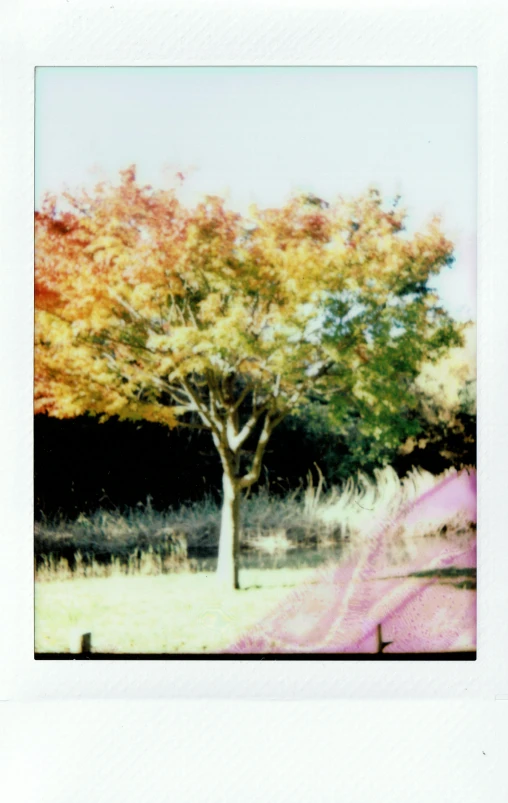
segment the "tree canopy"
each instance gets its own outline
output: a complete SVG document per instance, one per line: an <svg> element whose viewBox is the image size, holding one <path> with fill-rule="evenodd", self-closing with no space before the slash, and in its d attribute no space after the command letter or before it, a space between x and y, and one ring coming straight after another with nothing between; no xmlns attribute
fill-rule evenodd
<svg viewBox="0 0 508 803"><path fill-rule="evenodd" d="M355 411L365 428L377 439L394 437L402 402L414 398L415 381L423 361L435 361L462 337L429 285L430 278L452 262L453 248L434 219L425 232L409 236L404 228L405 214L395 202L388 209L375 189L357 198L328 203L313 196L295 196L279 209L251 209L247 217L230 210L219 197L207 197L190 210L181 203L175 192L138 185L133 166L122 172L118 186L99 184L93 193L65 194L62 200L48 196L36 216L36 411L59 417L72 417L88 412L106 418L113 416L209 430L234 495L258 481L265 447L274 428L286 415L309 404L326 404L339 424Z"/></svg>

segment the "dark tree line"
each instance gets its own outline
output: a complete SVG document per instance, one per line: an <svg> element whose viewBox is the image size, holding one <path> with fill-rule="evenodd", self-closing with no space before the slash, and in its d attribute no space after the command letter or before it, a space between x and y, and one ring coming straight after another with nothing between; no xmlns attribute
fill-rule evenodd
<svg viewBox="0 0 508 803"><path fill-rule="evenodd" d="M34 440L35 518L52 517L60 513L69 518L98 509L133 507L151 497L153 507L162 510L185 503L201 500L206 494L219 499L221 468L208 432L169 429L161 424L110 420L100 424L97 418L86 416L62 420L38 414L35 418ZM416 465L438 474L449 466L474 465L476 458L476 418L470 404L464 403L450 421L442 418L437 407L433 412L421 407L401 414L401 431L412 436L411 449L400 449L402 442L390 446L361 434L360 417L353 417L342 431L336 431L315 411L304 419L289 417L275 432L267 452L260 484L268 486L272 494L284 494L306 483L308 474L317 464L330 484L339 483L360 470L368 473L388 462L402 475Z"/></svg>

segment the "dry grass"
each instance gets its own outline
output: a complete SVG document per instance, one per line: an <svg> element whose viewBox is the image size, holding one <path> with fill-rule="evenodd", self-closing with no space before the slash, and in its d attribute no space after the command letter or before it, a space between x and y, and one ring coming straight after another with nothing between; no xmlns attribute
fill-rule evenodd
<svg viewBox="0 0 508 803"><path fill-rule="evenodd" d="M35 642L36 652L67 652L75 634L91 632L93 649L99 652L136 653L214 653L225 649L287 598L288 590L309 582L319 582L314 569L328 559L337 563L341 555L369 555L383 530L382 564L388 569L409 559L416 549L421 567L436 551L435 537L467 539L471 523L445 512L424 520L399 515L401 511L443 479L416 470L401 481L392 469L386 468L373 481L362 476L324 494L322 483L286 500L271 499L265 492L246 500L240 577L241 591L223 591L217 586L214 574L217 534L210 525L220 511L209 502L191 508L163 514L148 509L120 514L99 513L89 519L46 525L39 534L39 546L45 546L47 555L40 551L35 594L36 623ZM86 556L74 548L72 563L54 547L63 544L92 546ZM206 547L204 558L193 558L188 554L199 544ZM164 537L171 547L165 555L160 546ZM139 546L139 532L143 538L143 550Z"/></svg>
<svg viewBox="0 0 508 803"><path fill-rule="evenodd" d="M342 488L332 488L331 492L324 497L316 509L315 514L324 527L335 534L338 528L342 534L355 537L364 536L393 520L401 509L438 484L446 477L457 473L453 468L437 477L421 469L414 469L401 480L392 467L388 466L380 470L376 470L374 480L360 473L356 478L350 478Z"/></svg>
<svg viewBox="0 0 508 803"><path fill-rule="evenodd" d="M36 523L35 532L35 564L37 581L90 577L111 577L122 574L153 575L200 570L205 560L216 557L219 534L220 508L211 498L200 503L165 512L155 511L149 504L133 510L110 512L100 510L91 516L80 515L75 521L63 520ZM367 538L373 529L392 519L402 507L436 485L441 479L421 470L413 471L401 481L393 469L388 466L371 479L361 474L339 487L325 491L322 475L316 487L310 478L306 490L283 498L273 497L264 489L243 501L242 549L247 553L272 556L304 548L324 549Z"/></svg>

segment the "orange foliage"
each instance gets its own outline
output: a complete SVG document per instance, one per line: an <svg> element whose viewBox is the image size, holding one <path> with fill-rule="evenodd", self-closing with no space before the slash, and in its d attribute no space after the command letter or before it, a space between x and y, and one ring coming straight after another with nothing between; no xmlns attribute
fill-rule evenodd
<svg viewBox="0 0 508 803"><path fill-rule="evenodd" d="M194 208L185 208L175 193L138 185L134 167L126 169L118 186L99 184L93 193L65 194L61 200L49 195L35 217L36 381L36 411L62 417L89 413L210 428L224 460L237 452L259 418L268 420L267 432L293 408L305 402L307 392L365 394L362 382L371 359L392 343L390 325L408 321L410 287L424 283L451 260L452 247L434 221L427 232L411 238L403 237L404 212L394 208L386 211L376 190L352 201L339 200L330 205L313 198L295 197L280 209L252 209L247 219L228 209L219 197L207 197ZM413 337L423 343L436 328L436 301L422 294L418 300L420 314L412 319Z"/></svg>

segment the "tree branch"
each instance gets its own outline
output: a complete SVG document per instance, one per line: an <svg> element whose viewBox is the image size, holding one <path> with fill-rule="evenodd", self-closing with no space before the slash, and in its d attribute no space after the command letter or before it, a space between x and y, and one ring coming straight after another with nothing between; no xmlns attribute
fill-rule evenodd
<svg viewBox="0 0 508 803"><path fill-rule="evenodd" d="M177 424L178 428L183 428L202 431L209 431L209 427L204 425L187 422L182 422L179 420Z"/></svg>
<svg viewBox="0 0 508 803"><path fill-rule="evenodd" d="M263 458L266 447L273 430L277 425L285 417L286 413L282 413L272 420L269 414L267 413L258 442L250 471L238 480L238 488L243 489L251 487L254 483L258 481L261 471Z"/></svg>
<svg viewBox="0 0 508 803"><path fill-rule="evenodd" d="M181 378L180 381L183 388L189 399L194 403L196 411L207 428L211 430L220 442L223 429L223 426L217 426L216 422L209 413L205 404L196 392L192 388L185 378Z"/></svg>
<svg viewBox="0 0 508 803"><path fill-rule="evenodd" d="M205 375L209 394L209 414L210 418L216 427L222 438L225 436L226 426L226 422L220 414L218 409L222 406L219 399L216 394L220 393L217 389L215 381L212 374L207 371Z"/></svg>
<svg viewBox="0 0 508 803"><path fill-rule="evenodd" d="M248 382L246 386L232 406L233 411L237 411L241 405L248 395L252 390L253 386Z"/></svg>
<svg viewBox="0 0 508 803"><path fill-rule="evenodd" d="M232 451L235 452L244 444L253 431L261 415L267 410L268 405L266 402L263 406L257 409L253 410L252 414L241 430L233 435L229 441L229 445Z"/></svg>

